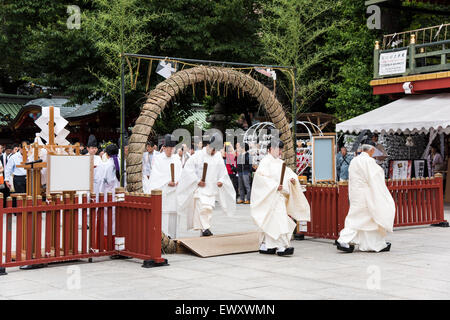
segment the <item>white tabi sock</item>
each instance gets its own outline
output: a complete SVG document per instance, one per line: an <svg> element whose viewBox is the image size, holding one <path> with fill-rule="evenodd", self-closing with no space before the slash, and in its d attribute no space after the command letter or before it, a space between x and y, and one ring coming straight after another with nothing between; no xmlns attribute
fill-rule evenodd
<svg viewBox="0 0 450 320"><path fill-rule="evenodd" d="M345 248L350 248L350 245L347 243L343 243L339 242L340 245Z"/></svg>
<svg viewBox="0 0 450 320"><path fill-rule="evenodd" d="M265 242L261 243L260 248L260 250L265 251L267 251L267 248L265 243L263 243Z"/></svg>
<svg viewBox="0 0 450 320"><path fill-rule="evenodd" d="M282 247L278 247L280 248L277 248L277 252L284 252L286 248Z"/></svg>

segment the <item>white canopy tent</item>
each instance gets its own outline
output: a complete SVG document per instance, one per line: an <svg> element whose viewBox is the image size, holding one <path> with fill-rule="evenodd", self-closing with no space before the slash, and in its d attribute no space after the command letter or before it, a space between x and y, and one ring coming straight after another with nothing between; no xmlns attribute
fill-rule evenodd
<svg viewBox="0 0 450 320"><path fill-rule="evenodd" d="M395 101L376 109L356 117L340 123L336 124L336 132L341 132L358 133L364 130L370 130L371 132L392 134L397 133L411 134L416 133L428 133L433 131L450 134L450 93L443 94L411 95Z"/></svg>

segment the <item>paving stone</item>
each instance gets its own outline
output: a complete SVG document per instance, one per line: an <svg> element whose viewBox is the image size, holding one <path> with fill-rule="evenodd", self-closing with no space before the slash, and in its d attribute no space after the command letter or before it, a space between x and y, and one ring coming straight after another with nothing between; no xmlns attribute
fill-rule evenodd
<svg viewBox="0 0 450 320"><path fill-rule="evenodd" d="M122 260L111 260L107 257L95 258L91 264L85 260L50 265L46 268L26 271L7 267L8 276L0 277L0 300L9 299L197 299L249 299L260 300L283 299L361 299L365 300L392 299L448 299L450 295L450 273L448 269L450 262L450 228L437 228L425 226L398 229L388 237L393 245L391 252L381 253L355 252L351 254L343 254L337 251L332 240L309 238L303 241L291 241L296 251L292 257L283 257L262 255L256 252L207 258L200 258L192 254L173 254L163 255L169 262L169 266L146 269L141 267L142 263L139 259ZM236 217L228 218L218 208L214 211L212 232L216 234L256 230L247 206L238 206ZM80 273L80 288L74 288L71 277L75 271ZM181 231L180 236L199 236L198 231ZM446 218L450 220L450 206L445 205ZM376 282L374 277L378 271L380 281Z"/></svg>

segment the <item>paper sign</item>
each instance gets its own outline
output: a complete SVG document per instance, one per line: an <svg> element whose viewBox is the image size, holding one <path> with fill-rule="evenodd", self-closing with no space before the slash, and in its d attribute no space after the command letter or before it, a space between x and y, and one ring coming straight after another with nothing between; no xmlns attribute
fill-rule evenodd
<svg viewBox="0 0 450 320"><path fill-rule="evenodd" d="M397 179L401 180L410 179L411 177L412 161L410 160L394 160L390 161L389 175L391 179Z"/></svg>
<svg viewBox="0 0 450 320"><path fill-rule="evenodd" d="M167 79L168 78L174 73L176 72L176 69L172 67L172 65L170 62L160 61L156 69L156 73L162 76Z"/></svg>
<svg viewBox="0 0 450 320"><path fill-rule="evenodd" d="M407 50L398 51L386 53L381 53L379 60L379 76L387 75L396 74L401 74L406 72L406 68Z"/></svg>
<svg viewBox="0 0 450 320"><path fill-rule="evenodd" d="M115 237L115 250L120 251L125 250L125 237Z"/></svg>

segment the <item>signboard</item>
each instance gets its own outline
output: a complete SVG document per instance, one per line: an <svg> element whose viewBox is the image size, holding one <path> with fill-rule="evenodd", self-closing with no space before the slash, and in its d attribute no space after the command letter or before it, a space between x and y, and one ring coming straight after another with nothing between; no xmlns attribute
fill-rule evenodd
<svg viewBox="0 0 450 320"><path fill-rule="evenodd" d="M93 156L80 156L58 155L49 155L48 158L47 185L47 194L68 191L88 191L93 192Z"/></svg>
<svg viewBox="0 0 450 320"><path fill-rule="evenodd" d="M312 154L312 183L323 182L336 182L335 157L335 136L313 136L312 145L313 149Z"/></svg>
<svg viewBox="0 0 450 320"><path fill-rule="evenodd" d="M417 178L423 178L427 175L425 174L426 168L426 160L414 160L414 177Z"/></svg>
<svg viewBox="0 0 450 320"><path fill-rule="evenodd" d="M381 53L379 60L379 75L381 76L385 75L398 74L402 74L406 72L407 50L403 50L399 51L385 53Z"/></svg>
<svg viewBox="0 0 450 320"><path fill-rule="evenodd" d="M412 168L412 160L390 160L389 165L389 178L391 179L402 180L409 179L411 178Z"/></svg>

